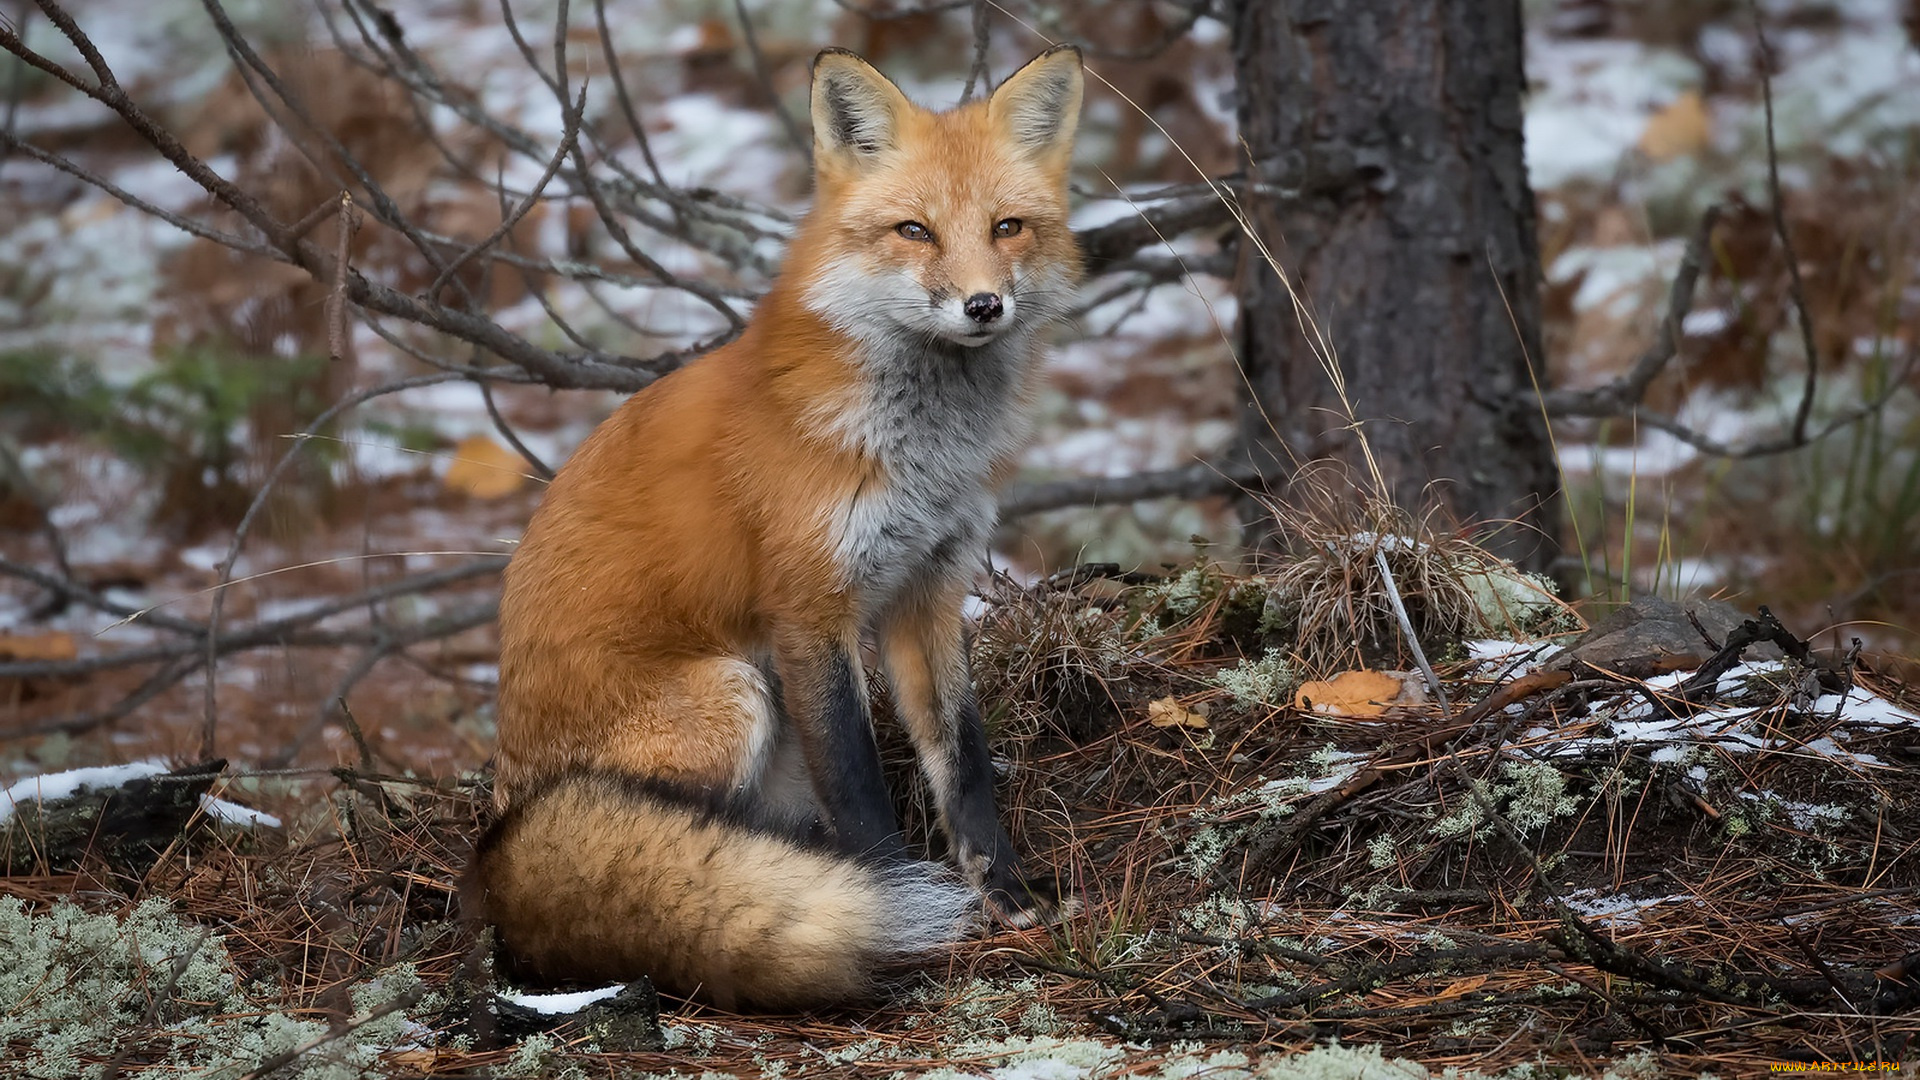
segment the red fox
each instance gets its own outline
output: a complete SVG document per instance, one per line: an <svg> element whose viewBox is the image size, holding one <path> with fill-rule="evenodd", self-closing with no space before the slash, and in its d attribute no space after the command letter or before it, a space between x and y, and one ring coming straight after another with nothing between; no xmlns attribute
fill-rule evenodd
<svg viewBox="0 0 1920 1080"><path fill-rule="evenodd" d="M1039 380L1037 332L1066 313L1079 277L1079 255L1068 225L1067 172L1084 87L1077 49L1048 50L981 100L939 114L919 107L857 55L829 48L812 66L816 202L791 242L783 271L738 339L639 392L593 433L556 477L505 573L494 799L501 816L478 845L470 883L510 973L534 982L652 977L662 989L734 1007L802 1007L866 994L885 966L963 937L985 906L1006 924L1029 925L1064 913L1055 880L1025 875L995 808L989 751L966 660L962 601L995 519L994 488L1012 468ZM874 641L961 875L908 857L881 772L860 659L863 635Z"/></svg>

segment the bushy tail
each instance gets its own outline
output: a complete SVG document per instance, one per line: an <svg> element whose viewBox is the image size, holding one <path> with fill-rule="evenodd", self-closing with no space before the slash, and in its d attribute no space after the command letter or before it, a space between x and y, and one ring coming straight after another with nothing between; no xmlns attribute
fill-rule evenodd
<svg viewBox="0 0 1920 1080"><path fill-rule="evenodd" d="M537 983L619 981L646 975L665 992L708 999L725 1007L794 1008L823 1005L870 993L883 969L961 939L978 917L978 897L947 870L932 863L873 865L807 846L795 839L690 805L637 779L601 772L577 772L519 801L483 838L476 852L468 894L495 930L507 968L516 978Z"/></svg>

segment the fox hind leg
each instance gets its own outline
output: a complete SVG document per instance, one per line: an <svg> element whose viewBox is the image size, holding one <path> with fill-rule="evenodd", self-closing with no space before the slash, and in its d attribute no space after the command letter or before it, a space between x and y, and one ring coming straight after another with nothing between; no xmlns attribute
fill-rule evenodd
<svg viewBox="0 0 1920 1080"><path fill-rule="evenodd" d="M760 667L745 659L729 656L706 656L678 662L636 688L602 746L592 752L592 765L628 774L660 780L688 790L727 799L751 798L758 793L780 740L780 716L768 678Z"/></svg>

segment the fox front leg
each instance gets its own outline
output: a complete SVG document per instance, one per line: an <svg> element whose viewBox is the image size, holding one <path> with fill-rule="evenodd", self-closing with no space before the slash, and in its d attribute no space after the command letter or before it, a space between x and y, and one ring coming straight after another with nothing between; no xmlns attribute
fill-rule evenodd
<svg viewBox="0 0 1920 1080"><path fill-rule="evenodd" d="M906 859L906 849L883 776L856 643L833 636L791 635L779 646L777 663L787 712L795 728L818 801L841 849L854 857L890 860Z"/></svg>
<svg viewBox="0 0 1920 1080"><path fill-rule="evenodd" d="M1012 842L997 813L993 790L993 771L984 726L971 685L961 610L962 586L949 586L911 600L892 620L883 639L883 657L897 709L910 734L938 806L940 821L960 869L982 892L997 918L1017 928L1051 921L1065 915L1058 881L1050 875L1028 877L1022 870Z"/></svg>

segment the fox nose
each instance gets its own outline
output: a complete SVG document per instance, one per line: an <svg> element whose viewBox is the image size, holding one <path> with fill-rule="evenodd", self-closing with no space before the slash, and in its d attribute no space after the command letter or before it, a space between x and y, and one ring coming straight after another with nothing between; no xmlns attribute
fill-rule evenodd
<svg viewBox="0 0 1920 1080"><path fill-rule="evenodd" d="M1001 317L1004 309L1002 299L998 294L982 292L968 297L964 303L964 311L967 316L976 322L984 325L993 322Z"/></svg>

